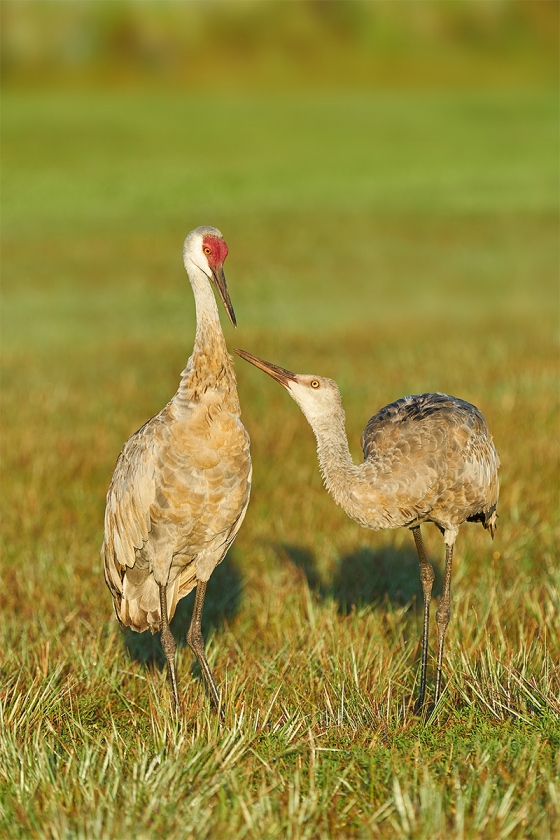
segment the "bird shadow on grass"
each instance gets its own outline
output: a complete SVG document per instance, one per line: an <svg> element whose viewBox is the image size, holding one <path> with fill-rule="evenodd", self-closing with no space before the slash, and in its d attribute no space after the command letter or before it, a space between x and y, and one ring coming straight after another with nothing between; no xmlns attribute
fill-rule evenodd
<svg viewBox="0 0 560 840"><path fill-rule="evenodd" d="M415 602L422 604L423 594L420 580L419 561L414 545L409 548L395 548L389 545L376 550L363 546L341 557L329 581L319 572L316 555L308 549L286 544L276 546L277 554L287 558L305 574L310 590L323 599L332 599L337 605L340 614L349 614L353 608L389 602L395 606L404 606ZM435 574L432 596L438 596L441 591L442 577L435 562L433 566Z"/></svg>
<svg viewBox="0 0 560 840"><path fill-rule="evenodd" d="M235 562L235 552L231 549L224 561L214 569L208 585L204 605L202 624L203 635L206 640L213 630L222 631L231 619L238 612L242 587L242 577ZM127 627L124 633L125 646L131 659L150 668L162 669L167 663L161 646L159 633L153 634L149 631L137 634ZM187 645L186 636L190 623L194 605L195 589L179 601L170 626L178 648ZM200 677L200 668L193 662L193 672Z"/></svg>

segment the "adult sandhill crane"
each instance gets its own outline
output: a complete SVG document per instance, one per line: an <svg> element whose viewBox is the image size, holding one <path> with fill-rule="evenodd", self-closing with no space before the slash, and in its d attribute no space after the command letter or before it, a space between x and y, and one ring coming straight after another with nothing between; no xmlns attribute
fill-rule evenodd
<svg viewBox="0 0 560 840"><path fill-rule="evenodd" d="M221 562L239 530L249 502L251 469L248 435L241 422L235 376L222 331L211 281L217 290L234 327L236 322L222 267L229 249L217 228L202 226L188 233L183 248L184 264L194 292L196 312L196 332L193 352L181 376L178 390L167 405L129 438L119 456L107 495L104 541L101 552L105 574L119 622L137 632L160 630L176 709L179 703L175 665L176 645L169 626L179 600L196 587L195 603L186 639L199 661L213 705L219 707L219 695L205 654L201 623L206 588L213 569Z"/></svg>
<svg viewBox="0 0 560 840"><path fill-rule="evenodd" d="M447 552L443 592L436 615L438 635L435 703L439 700L445 634L450 614L450 590L453 549L460 525L466 521L479 521L494 535L499 487L498 476L499 458L483 415L476 407L460 399L439 393L406 396L380 409L368 422L361 438L364 462L355 466L350 455L345 428L345 415L337 385L333 380L317 376L296 374L241 350L234 350L238 355L264 371L285 387L302 410L315 434L320 468L326 488L347 514L365 527L376 529L407 527L412 530L419 558L424 602L421 678L416 710L420 711L425 698L430 603L434 572L425 552L420 524L433 521L443 534Z"/></svg>

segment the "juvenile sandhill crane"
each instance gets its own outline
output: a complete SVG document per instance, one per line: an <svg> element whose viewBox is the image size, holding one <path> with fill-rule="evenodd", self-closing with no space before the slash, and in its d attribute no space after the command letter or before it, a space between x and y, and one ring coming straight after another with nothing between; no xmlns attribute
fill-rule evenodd
<svg viewBox="0 0 560 840"><path fill-rule="evenodd" d="M221 562L239 530L249 502L251 475L249 437L241 422L235 376L222 331L211 281L217 290L234 327L236 322L222 267L229 249L217 228L201 226L187 234L183 250L184 264L194 292L196 315L196 332L193 352L181 376L179 389L167 405L129 438L119 456L107 495L104 539L101 554L118 621L136 632L160 630L162 647L166 657L176 711L179 703L175 665L176 645L169 626L179 600L196 587L194 609L186 640L199 661L213 706L219 707L219 695L205 654L201 623L206 588L213 569Z"/></svg>
<svg viewBox="0 0 560 840"><path fill-rule="evenodd" d="M443 534L447 552L443 592L436 615L438 635L435 703L439 700L445 634L450 614L450 590L453 549L460 525L466 521L480 521L493 537L497 515L499 457L484 418L475 406L460 399L438 393L406 396L380 409L368 422L361 438L364 462L355 466L350 455L345 427L345 415L337 385L333 380L317 376L296 374L241 350L234 350L238 355L264 371L285 387L303 411L316 437L319 463L325 486L345 512L363 526L373 529L407 527L412 530L419 558L424 601L421 677L416 710L420 710L424 703L428 652L429 614L434 571L427 558L420 530L421 523L433 521Z"/></svg>

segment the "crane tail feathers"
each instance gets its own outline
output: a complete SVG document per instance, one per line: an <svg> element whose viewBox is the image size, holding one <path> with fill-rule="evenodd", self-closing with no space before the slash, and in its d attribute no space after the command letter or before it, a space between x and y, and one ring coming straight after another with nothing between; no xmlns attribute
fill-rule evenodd
<svg viewBox="0 0 560 840"><path fill-rule="evenodd" d="M494 539L495 532L497 527L497 521L498 515L496 511L496 504L486 514L486 521L483 523L485 528L489 531L492 539Z"/></svg>
<svg viewBox="0 0 560 840"><path fill-rule="evenodd" d="M496 503L489 508L469 517L467 521L474 522L481 522L484 528L489 531L492 539L494 538L495 533L497 526L497 521L498 515L496 511Z"/></svg>
<svg viewBox="0 0 560 840"><path fill-rule="evenodd" d="M159 587L151 573L140 575L141 569L136 568L126 570L116 586L114 578L108 581L113 598L113 602L116 616L122 627L130 627L134 632L143 632L148 629L154 634L161 629L161 620ZM171 621L175 613L178 601L189 593L197 584L195 566L190 564L172 581L167 584L167 592L168 620Z"/></svg>

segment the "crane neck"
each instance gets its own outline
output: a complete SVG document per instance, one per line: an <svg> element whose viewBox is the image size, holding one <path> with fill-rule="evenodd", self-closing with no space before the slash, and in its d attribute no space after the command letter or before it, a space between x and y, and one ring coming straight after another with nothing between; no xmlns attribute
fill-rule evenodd
<svg viewBox="0 0 560 840"><path fill-rule="evenodd" d="M324 483L327 489L333 496L336 502L342 506L347 512L346 501L355 485L360 483L360 466L354 464L349 448L345 424L345 413L341 406L332 414L327 417L313 418L311 423L316 439L319 464Z"/></svg>
<svg viewBox="0 0 560 840"><path fill-rule="evenodd" d="M383 487L376 484L376 466L372 463L355 464L350 453L345 425L345 415L342 405L327 417L314 418L311 424L316 438L318 459L324 484L337 504L341 506L347 514L365 527L380 528L391 527L390 516L383 501Z"/></svg>
<svg viewBox="0 0 560 840"><path fill-rule="evenodd" d="M194 296L196 317L196 329L193 356L210 354L216 357L227 356L227 349L220 321L217 303L211 282L205 273L193 264L187 268Z"/></svg>
<svg viewBox="0 0 560 840"><path fill-rule="evenodd" d="M235 411L239 410L232 361L228 353L220 321L217 303L210 281L206 274L190 260L184 260L194 294L196 317L196 329L193 351L183 372L180 385L174 399L176 406L179 411L188 409L192 402L200 399L201 395L212 389L221 390L233 400L231 408Z"/></svg>

